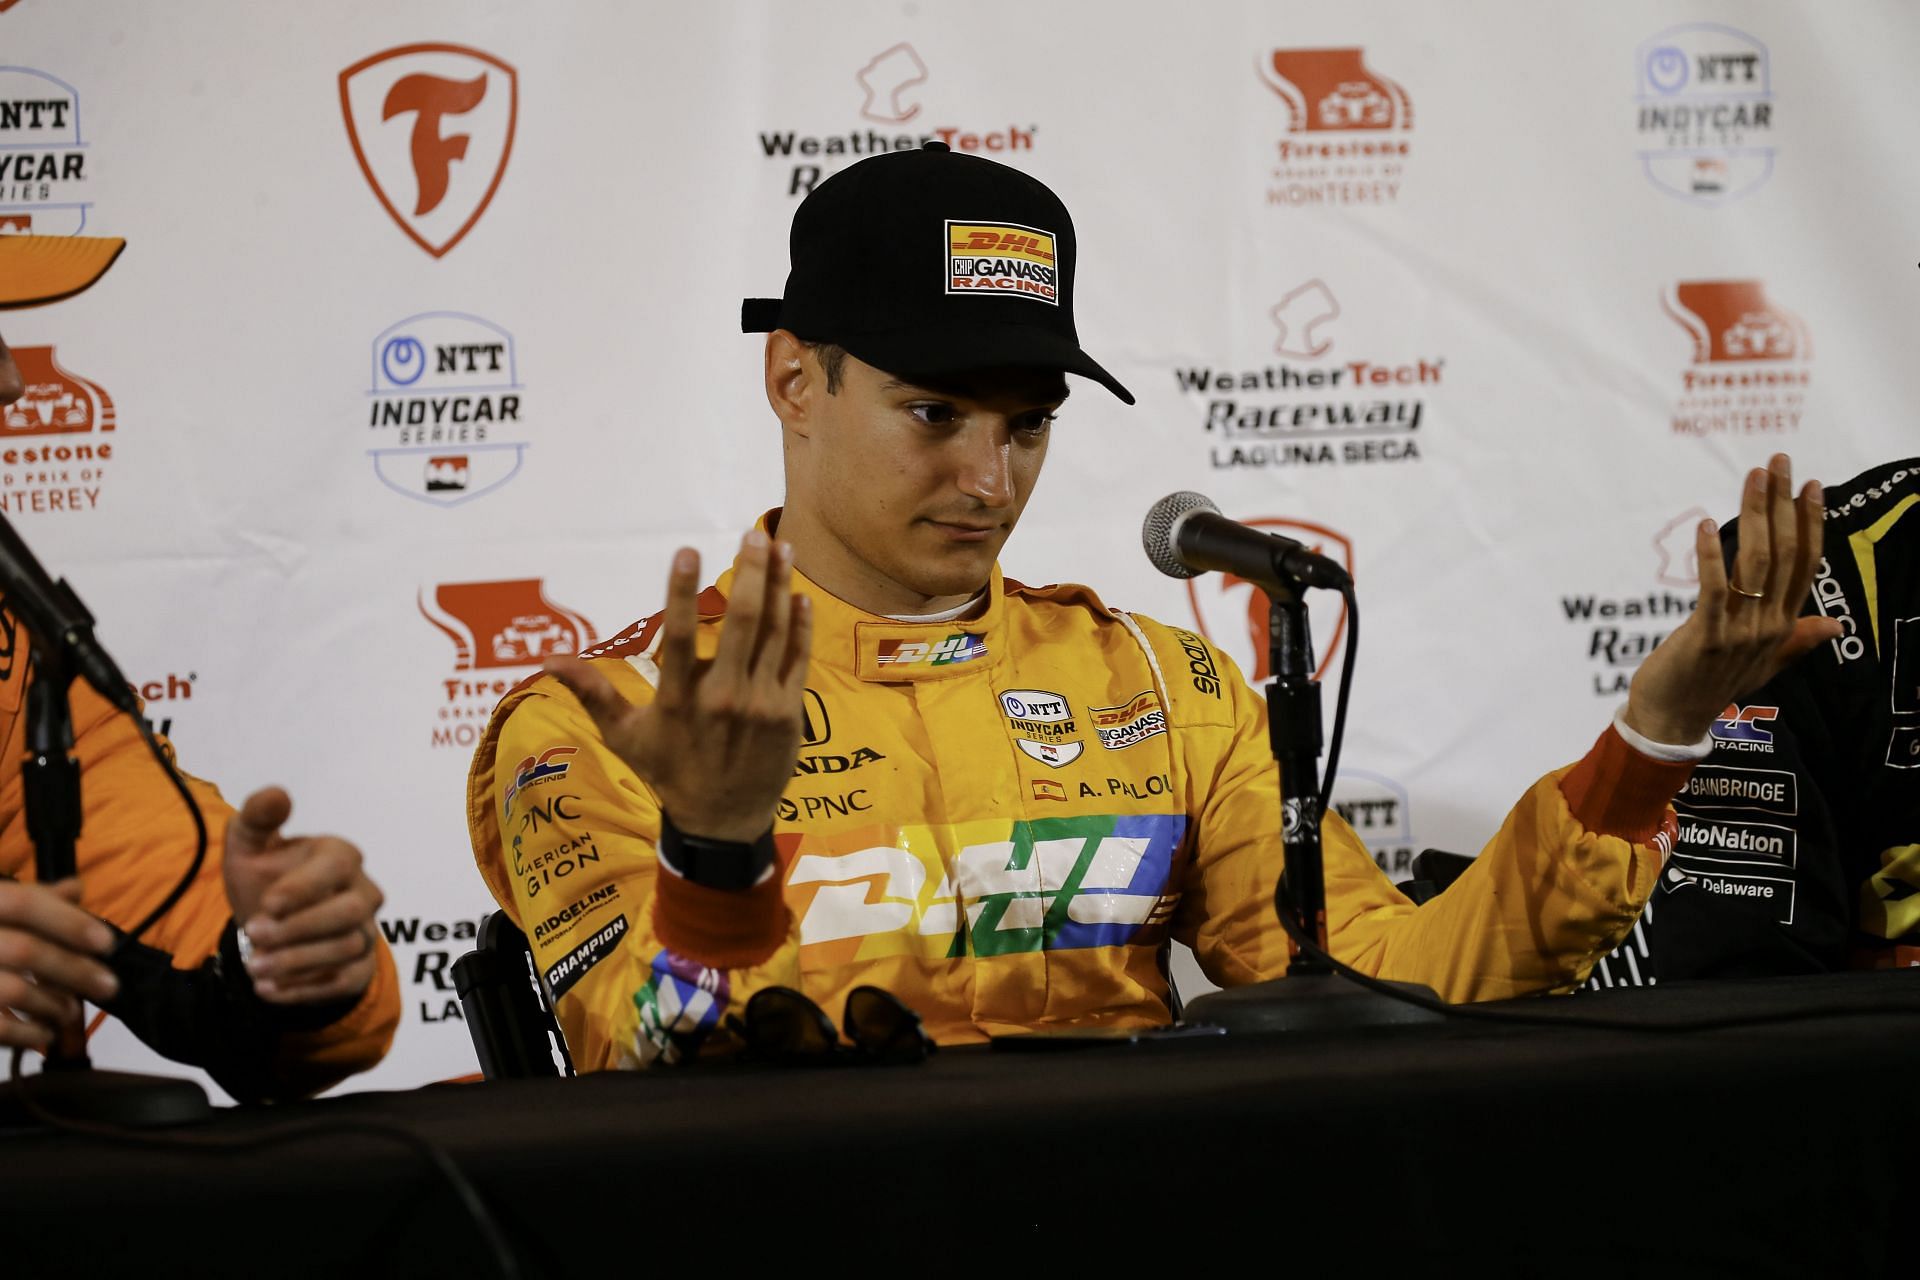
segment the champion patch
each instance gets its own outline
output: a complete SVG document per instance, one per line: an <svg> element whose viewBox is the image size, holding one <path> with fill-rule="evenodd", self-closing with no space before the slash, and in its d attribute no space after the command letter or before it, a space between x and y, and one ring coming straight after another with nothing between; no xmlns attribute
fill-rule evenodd
<svg viewBox="0 0 1920 1280"><path fill-rule="evenodd" d="M1059 305L1056 239L1051 232L1018 224L961 222L949 220L946 224L947 295L1022 297Z"/></svg>

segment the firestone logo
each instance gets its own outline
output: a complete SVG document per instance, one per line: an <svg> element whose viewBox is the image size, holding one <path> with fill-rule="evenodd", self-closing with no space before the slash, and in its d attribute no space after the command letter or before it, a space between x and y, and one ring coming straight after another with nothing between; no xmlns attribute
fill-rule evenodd
<svg viewBox="0 0 1920 1280"><path fill-rule="evenodd" d="M349 140L363 173L382 206L412 240L436 259L448 253L478 222L498 188L511 152L517 120L517 70L496 56L476 49L448 44L416 44L391 49L360 61L339 74L339 94Z"/></svg>
<svg viewBox="0 0 1920 1280"><path fill-rule="evenodd" d="M505 328L479 316L441 310L409 317L376 334L371 345L368 426L379 445L367 450L378 478L386 487L409 498L439 506L456 506L499 489L519 474L528 445L522 438L524 388L519 380L514 338Z"/></svg>
<svg viewBox="0 0 1920 1280"><path fill-rule="evenodd" d="M922 149L929 141L943 141L952 151L1005 157L1034 149L1038 125L994 121L974 125L942 124L907 132L902 127L919 121L923 116L922 88L932 79L926 62L912 45L901 41L879 52L858 67L852 78L859 92L848 104L866 126L846 132L809 133L791 129L766 129L757 134L762 157L783 172L785 196L801 198L832 172L871 154ZM893 133L873 126L893 126Z"/></svg>
<svg viewBox="0 0 1920 1280"><path fill-rule="evenodd" d="M1272 171L1266 202L1279 206L1380 204L1396 201L1411 147L1412 109L1410 96L1398 83L1366 67L1361 47L1310 49L1275 49L1256 64L1261 81L1283 102L1290 136L1277 142L1278 164Z"/></svg>
<svg viewBox="0 0 1920 1280"><path fill-rule="evenodd" d="M1232 572L1189 578L1185 584L1197 630L1205 639L1229 652L1249 679L1256 684L1271 678L1269 635L1270 600L1267 593ZM1323 679L1339 654L1347 623L1347 607L1344 597L1334 592L1309 592L1309 628L1314 644L1315 677ZM1354 548L1348 536L1324 525L1276 517L1254 517L1240 522L1286 536L1333 560L1352 575L1354 567Z"/></svg>
<svg viewBox="0 0 1920 1280"><path fill-rule="evenodd" d="M87 168L88 145L82 134L80 94L71 84L47 72L20 66L0 66L0 222L10 234L76 235L85 229L92 204Z"/></svg>
<svg viewBox="0 0 1920 1280"><path fill-rule="evenodd" d="M13 354L24 384L24 396L0 412L0 510L9 514L92 510L97 507L108 464L113 462L116 415L112 399L100 385L60 367L52 347L14 347Z"/></svg>
<svg viewBox="0 0 1920 1280"><path fill-rule="evenodd" d="M1639 155L1645 175L1655 187L1675 197L1710 206L1737 200L1764 184L1773 171L1775 151L1771 144L1774 106L1767 47L1757 39L1729 26L1698 22L1669 28L1645 41L1635 52L1637 83L1636 108Z"/></svg>
<svg viewBox="0 0 1920 1280"><path fill-rule="evenodd" d="M454 677L444 678L437 719L430 744L472 750L495 704L531 669L551 656L578 653L592 644L596 635L585 617L546 598L540 578L443 584L421 594L417 604L422 615L455 645ZM508 673L461 677L466 673Z"/></svg>
<svg viewBox="0 0 1920 1280"><path fill-rule="evenodd" d="M1769 300L1759 280L1680 281L1662 298L1664 310L1691 338L1693 367L1682 370L1680 393L1672 415L1673 433L1694 436L1762 434L1797 430L1805 405L1813 351L1810 336L1801 320Z"/></svg>

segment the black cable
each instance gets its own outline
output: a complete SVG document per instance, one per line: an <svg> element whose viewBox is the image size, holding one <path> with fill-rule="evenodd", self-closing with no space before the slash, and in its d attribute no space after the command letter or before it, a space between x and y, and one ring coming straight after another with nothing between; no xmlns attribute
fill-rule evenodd
<svg viewBox="0 0 1920 1280"><path fill-rule="evenodd" d="M143 717L134 714L134 719L150 751L165 773L186 806L195 826L196 836L195 852L185 873L167 896L130 933L130 938L137 942L145 932L177 904L187 891L203 866L208 846L208 831L203 812L172 759L160 743L149 722Z"/></svg>
<svg viewBox="0 0 1920 1280"><path fill-rule="evenodd" d="M520 1280L522 1273L515 1250L476 1187L447 1152L431 1140L397 1126L361 1121L307 1124L249 1138L159 1134L65 1117L42 1106L32 1095L21 1072L24 1050L16 1046L11 1054L10 1077L21 1106L47 1127L98 1139L151 1148L219 1152L246 1151L340 1134L356 1133L398 1141L423 1157L445 1180L477 1230L500 1275L507 1280Z"/></svg>
<svg viewBox="0 0 1920 1280"><path fill-rule="evenodd" d="M1291 911L1284 893L1284 872L1274 892L1274 906L1282 926L1299 951L1360 986L1408 1004L1462 1020L1630 1031L1683 1031L1706 1030L1890 1011L1884 1002L1871 1005L1824 1005L1816 1008L1751 1015L1730 1015L1655 1024L1583 1015L1556 1016L1480 1008L1427 997L1353 969L1323 950ZM1347 604L1348 628L1333 729L1320 797L1322 819L1329 811L1344 732L1357 649L1359 609L1353 588L1350 582L1341 589Z"/></svg>

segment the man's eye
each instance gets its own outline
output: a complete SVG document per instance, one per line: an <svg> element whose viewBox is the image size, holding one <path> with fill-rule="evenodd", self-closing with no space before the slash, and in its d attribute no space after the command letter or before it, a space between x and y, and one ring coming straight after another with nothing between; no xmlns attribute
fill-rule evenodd
<svg viewBox="0 0 1920 1280"><path fill-rule="evenodd" d="M1045 434L1056 420L1055 414L1048 413L1016 420L1014 429L1030 437L1037 437Z"/></svg>
<svg viewBox="0 0 1920 1280"><path fill-rule="evenodd" d="M955 420L956 414L953 405L942 403L922 403L908 406L908 411L919 421L927 425L948 425Z"/></svg>

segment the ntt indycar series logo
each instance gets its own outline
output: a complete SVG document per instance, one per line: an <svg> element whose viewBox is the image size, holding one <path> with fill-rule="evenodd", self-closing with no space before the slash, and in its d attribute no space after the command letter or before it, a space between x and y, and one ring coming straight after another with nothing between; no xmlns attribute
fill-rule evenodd
<svg viewBox="0 0 1920 1280"><path fill-rule="evenodd" d="M455 644L452 674L444 678L430 745L471 751L499 699L549 656L579 653L593 643L596 634L585 617L552 601L545 595L541 579L512 580L441 584L420 594L417 607L424 618Z"/></svg>
<svg viewBox="0 0 1920 1280"><path fill-rule="evenodd" d="M1271 172L1266 202L1278 206L1385 204L1397 201L1411 149L1412 105L1405 88L1366 66L1363 48L1276 49L1258 61L1259 77L1283 104L1289 134L1277 142L1278 162Z"/></svg>
<svg viewBox="0 0 1920 1280"><path fill-rule="evenodd" d="M1674 197L1711 206L1739 199L1765 183L1774 169L1774 106L1768 50L1758 39L1722 24L1700 23L1669 27L1636 48L1636 124L1642 168L1652 185Z"/></svg>
<svg viewBox="0 0 1920 1280"><path fill-rule="evenodd" d="M444 256L474 228L497 191L510 157L517 121L517 70L492 54L459 45L427 43L397 47L366 58L339 73L339 96L349 142L364 176L381 206L409 238L434 258Z"/></svg>
<svg viewBox="0 0 1920 1280"><path fill-rule="evenodd" d="M91 511L98 506L106 477L114 460L116 416L112 399L102 386L62 367L55 358L54 347L14 347L13 354L24 385L24 395L0 412L0 510L7 514Z"/></svg>
<svg viewBox="0 0 1920 1280"><path fill-rule="evenodd" d="M1803 321L1770 300L1761 280L1679 281L1669 289L1662 302L1669 317L1685 331L1692 342L1692 364L1680 373L1680 393L1670 418L1674 434L1696 437L1765 435L1799 430L1811 377L1812 342Z"/></svg>
<svg viewBox="0 0 1920 1280"><path fill-rule="evenodd" d="M371 344L367 426L377 444L367 451L377 477L388 489L412 499L441 506L456 506L497 490L519 474L528 444L521 438L524 388L519 380L514 338L506 329L481 317L443 310L409 317L377 334Z"/></svg>
<svg viewBox="0 0 1920 1280"><path fill-rule="evenodd" d="M760 130L757 139L762 158L781 176L782 189L787 197L802 198L831 173L870 155L919 149L938 139L955 152L981 154L1000 160L1034 149L1039 125L992 120L960 124L946 123L954 117L943 108L944 120L925 108L928 88L937 79L913 45L901 42L881 50L852 72L850 89L835 93L844 100L847 126L812 131L783 127Z"/></svg>
<svg viewBox="0 0 1920 1280"><path fill-rule="evenodd" d="M80 94L70 83L45 71L19 66L0 66L0 228L8 232L53 235L77 234L86 229L91 203L88 173L88 144L82 133Z"/></svg>
<svg viewBox="0 0 1920 1280"><path fill-rule="evenodd" d="M1288 291L1269 308L1275 357L1264 361L1195 365L1173 370L1178 388L1197 416L1215 470L1345 466L1417 461L1422 457L1420 434L1428 421L1430 398L1443 384L1446 359L1440 356L1385 359L1344 346L1342 308L1325 282L1313 278Z"/></svg>

